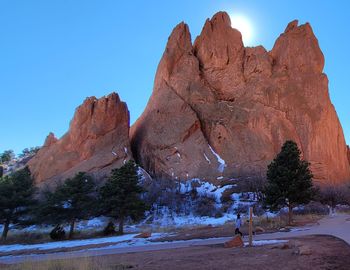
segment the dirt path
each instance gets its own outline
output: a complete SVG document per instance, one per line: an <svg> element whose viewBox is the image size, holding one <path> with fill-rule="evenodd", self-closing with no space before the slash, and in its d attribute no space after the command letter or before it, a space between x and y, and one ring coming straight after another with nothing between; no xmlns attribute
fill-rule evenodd
<svg viewBox="0 0 350 270"><path fill-rule="evenodd" d="M156 242L141 246L134 246L118 248L106 247L100 249L75 251L56 253L36 255L10 256L0 258L0 263L8 263L12 264L30 260L31 261L39 261L53 259L62 259L97 256L117 254L133 253L151 251L172 249L221 244L231 238L229 237L224 237L218 238L196 240L192 240L169 242ZM311 226L296 228L289 232L280 232L268 234L263 234L254 236L254 240L282 239L312 235L331 235L339 238L350 244L350 215L346 214L335 214L337 215L328 216L319 221L318 223Z"/></svg>
<svg viewBox="0 0 350 270"><path fill-rule="evenodd" d="M270 234L266 234L258 235L253 239L257 240L270 239L275 239L287 237L296 237L310 235L331 235L340 238L346 242L350 245L350 214L335 214L333 215L329 215L322 219L315 225L292 229L292 231L288 232L279 232Z"/></svg>

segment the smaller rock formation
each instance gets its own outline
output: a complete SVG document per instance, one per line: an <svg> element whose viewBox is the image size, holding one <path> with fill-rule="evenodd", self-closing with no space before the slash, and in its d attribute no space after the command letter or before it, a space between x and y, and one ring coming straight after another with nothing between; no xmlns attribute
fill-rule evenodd
<svg viewBox="0 0 350 270"><path fill-rule="evenodd" d="M144 232L139 234L135 236L133 237L135 238L149 238L153 235L152 234L151 232Z"/></svg>
<svg viewBox="0 0 350 270"><path fill-rule="evenodd" d="M44 182L42 181L62 180L74 176L77 172L82 171L92 174L95 178L99 179L108 175L113 168L120 167L123 163L131 158L131 153L129 141L129 114L126 103L120 101L119 97L115 92L108 96L100 99L93 97L87 98L82 105L77 108L68 132L60 139L56 138L52 132L48 135L43 146L40 151L27 163L37 184Z"/></svg>
<svg viewBox="0 0 350 270"><path fill-rule="evenodd" d="M236 235L235 237L228 241L224 243L224 247L227 248L243 247L244 245L244 243L240 235Z"/></svg>

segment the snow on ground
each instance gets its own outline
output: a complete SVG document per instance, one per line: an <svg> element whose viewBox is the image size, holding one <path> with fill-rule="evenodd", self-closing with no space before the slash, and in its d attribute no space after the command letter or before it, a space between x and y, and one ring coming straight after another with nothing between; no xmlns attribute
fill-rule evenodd
<svg viewBox="0 0 350 270"><path fill-rule="evenodd" d="M217 159L218 163L220 164L218 168L219 171L222 172L223 172L226 166L225 160L222 159L214 150L210 145L209 146L208 144L209 148L213 154Z"/></svg>
<svg viewBox="0 0 350 270"><path fill-rule="evenodd" d="M183 227L195 225L222 225L226 223L227 222L235 220L236 216L237 215L229 214L224 214L222 217L218 218L205 216L201 216L187 215L188 216L182 215L174 216L172 220L167 220L168 224L177 227Z"/></svg>
<svg viewBox="0 0 350 270"><path fill-rule="evenodd" d="M137 247L135 246L153 245L163 243L182 243L188 241L194 241L198 242L210 240L217 238L201 239L184 240L172 241L164 241L160 242L152 241L160 238L166 236L166 234L155 233L149 239L135 238L136 234L129 234L121 236L109 237L93 239L81 240L63 241L43 243L42 244L22 245L17 244L13 245L6 245L0 246L0 252L8 252L28 250L49 250L63 248L82 247L95 244L108 244L101 247L95 247L83 249L84 250L94 250L111 249L128 247L132 246ZM253 242L253 246L258 246L275 244L288 242L288 240L258 240ZM246 241L243 245L247 246L250 244Z"/></svg>
<svg viewBox="0 0 350 270"><path fill-rule="evenodd" d="M208 182L203 181L197 178L196 178L180 183L180 192L181 194L185 194L190 192L194 189L195 189L198 195L202 197L211 197L215 198L216 202L220 204L222 195L225 190L230 189L236 186L236 184L227 185L220 187ZM239 195L240 197L240 193L236 193ZM239 198L236 200L239 201Z"/></svg>
<svg viewBox="0 0 350 270"><path fill-rule="evenodd" d="M256 240L258 241L253 241L253 246L258 246L269 245L273 244L284 243L288 242L288 240ZM247 246L250 244L247 242L245 242L244 245Z"/></svg>
<svg viewBox="0 0 350 270"><path fill-rule="evenodd" d="M171 226L178 227L186 227L196 225L221 225L236 218L236 210L243 206L249 206L257 202L257 200L252 192L245 193L233 193L231 196L233 203L226 213L223 213L223 216L218 218L206 216L195 216L192 211L188 214L172 212L167 206L160 207L156 206L154 211L151 212L152 217L150 217L143 222L144 225L148 225L152 227L167 227ZM195 190L199 198L204 197L213 198L215 201L215 207L219 210L222 206L222 197L225 191L237 186L237 184L233 184L221 186L217 186L213 184L197 178L189 180L178 183L180 184L178 189L182 195L188 194L192 191ZM274 215L272 213L268 213L269 217ZM151 224L149 224L149 220L153 220ZM241 209L241 216L243 214ZM191 202L195 204L195 201Z"/></svg>
<svg viewBox="0 0 350 270"><path fill-rule="evenodd" d="M73 240L52 242L37 244L31 244L25 245L21 244L7 245L0 245L0 252L8 252L22 250L46 250L62 248L69 248L82 246L112 243L119 245L123 243L129 245L134 245L138 243L145 244L152 240L166 236L167 234L154 233L150 238L146 239L138 238L133 238L138 234L128 234L120 236L108 237L90 239L78 240Z"/></svg>
<svg viewBox="0 0 350 270"><path fill-rule="evenodd" d="M176 227L177 228L193 226L212 225L217 226L236 219L236 211L243 206L248 206L257 202L254 199L253 193L233 193L231 196L233 202L228 210L221 217L197 216L191 210L177 213L165 206L161 207L155 205L154 210L148 213L146 218L142 222L135 224L126 224L125 231L129 233L134 233L139 232L141 227L160 228ZM175 188L183 195L189 194L194 189L199 197L207 197L215 199L215 207L219 210L222 206L222 196L225 191L236 186L236 184L221 186L217 186L211 183L196 178L179 183L180 186ZM102 230L106 225L110 219L105 217L99 217L89 220L77 222L76 226L76 230L81 231L95 230L94 231ZM13 227L10 232L16 234L25 232L36 233L48 233L52 230L53 226L32 226L21 229ZM192 208L195 201L188 201L188 206L184 207ZM275 216L275 214L267 212L265 214L269 217ZM69 227L65 225L65 230L68 231ZM139 173L142 173L142 169L139 169ZM244 215L242 210L238 210ZM190 196L187 197L191 200Z"/></svg>

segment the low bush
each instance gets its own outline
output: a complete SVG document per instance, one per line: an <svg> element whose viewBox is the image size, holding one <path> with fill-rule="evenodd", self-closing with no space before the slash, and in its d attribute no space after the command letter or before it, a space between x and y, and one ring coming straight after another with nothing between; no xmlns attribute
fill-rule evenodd
<svg viewBox="0 0 350 270"><path fill-rule="evenodd" d="M194 214L200 216L208 216L213 217L217 214L218 210L216 208L216 203L214 199L209 197L201 197L195 202L194 209Z"/></svg>
<svg viewBox="0 0 350 270"><path fill-rule="evenodd" d="M327 205L321 204L323 203L313 201L306 205L302 207L296 208L298 209L293 210L293 213L301 215L310 214L324 215L328 215L329 213L329 208Z"/></svg>
<svg viewBox="0 0 350 270"><path fill-rule="evenodd" d="M233 203L235 201L232 199L232 195L234 192L235 191L234 188L229 188L227 189L222 193L221 200L222 203L229 203L229 202Z"/></svg>
<svg viewBox="0 0 350 270"><path fill-rule="evenodd" d="M350 213L350 205L340 204L336 206L335 209L337 212L346 213Z"/></svg>
<svg viewBox="0 0 350 270"><path fill-rule="evenodd" d="M106 236L112 235L116 233L115 226L113 222L111 221L110 220L106 226L103 231L103 235Z"/></svg>
<svg viewBox="0 0 350 270"><path fill-rule="evenodd" d="M49 233L51 239L56 241L60 240L64 240L65 238L65 232L63 227L59 225L58 225L54 227L50 233L50 235Z"/></svg>
<svg viewBox="0 0 350 270"><path fill-rule="evenodd" d="M246 204L239 203L235 209L235 213L246 214L250 213L249 212L249 206L250 205Z"/></svg>
<svg viewBox="0 0 350 270"><path fill-rule="evenodd" d="M258 203L255 203L253 206L253 211L254 215L259 216L263 216L265 213L265 211L262 205Z"/></svg>

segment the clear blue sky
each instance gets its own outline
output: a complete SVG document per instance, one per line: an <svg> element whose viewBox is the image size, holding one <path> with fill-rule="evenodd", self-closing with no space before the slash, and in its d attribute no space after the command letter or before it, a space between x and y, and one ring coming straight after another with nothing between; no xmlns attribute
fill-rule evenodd
<svg viewBox="0 0 350 270"><path fill-rule="evenodd" d="M244 15L250 19L254 29L254 41L251 45L262 45L269 50L276 39L290 21L297 18L301 23L310 22L318 39L326 59L325 71L330 81L329 87L331 98L343 126L347 142L350 143L350 109L349 72L350 56L349 52L350 30L349 23L350 1L282 1L278 0L262 1L211 1L207 0L195 1L149 1L61 0L0 0L0 95L1 113L0 152L12 148L17 154L26 147L42 145L47 134L51 131L60 137L66 132L75 109L88 95L100 97L114 91L118 92L122 99L127 102L131 115L131 122L134 122L144 109L152 90L155 72L170 33L176 24L183 21L189 24L193 39L199 34L206 18L221 10Z"/></svg>

